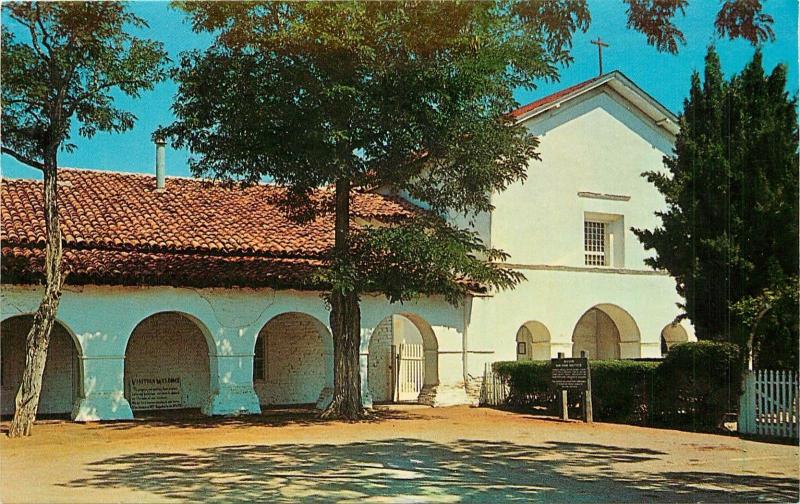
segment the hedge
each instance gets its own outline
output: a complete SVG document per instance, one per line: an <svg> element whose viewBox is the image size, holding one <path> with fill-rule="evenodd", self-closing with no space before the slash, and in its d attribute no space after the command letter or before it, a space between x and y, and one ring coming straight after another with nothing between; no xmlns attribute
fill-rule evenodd
<svg viewBox="0 0 800 504"><path fill-rule="evenodd" d="M721 425L725 414L735 408L739 393L738 369L740 364L738 348L734 344L704 341L675 345L663 361L621 360L590 361L594 420L645 425L666 425L704 430L713 429ZM554 415L558 407L557 393L550 384L550 361L513 361L494 363L494 371L509 384L508 405L512 407L543 409ZM569 403L576 408L580 401L580 393L570 392Z"/></svg>
<svg viewBox="0 0 800 504"><path fill-rule="evenodd" d="M737 408L741 387L740 373L742 362L738 346L728 343L701 341L697 342L678 344L671 348L658 370L658 388L656 392L657 403L653 404L654 415L660 422L679 427L690 427L696 430L704 430L717 427L722 424L725 414Z"/></svg>

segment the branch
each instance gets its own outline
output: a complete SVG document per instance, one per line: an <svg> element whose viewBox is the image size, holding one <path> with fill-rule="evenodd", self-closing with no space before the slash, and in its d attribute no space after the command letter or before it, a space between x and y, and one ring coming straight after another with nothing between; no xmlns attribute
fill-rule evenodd
<svg viewBox="0 0 800 504"><path fill-rule="evenodd" d="M35 26L32 22L30 23L22 23L28 26L30 34L33 48L42 59L50 64L50 58L44 52L41 48L39 44ZM37 18L38 16L38 7L36 7L37 11Z"/></svg>
<svg viewBox="0 0 800 504"><path fill-rule="evenodd" d="M36 19L36 23L42 31L42 44L47 50L47 54L53 54L53 48L47 40L51 37L47 32L47 30L44 25L41 14L39 11L39 4L34 2L34 10L33 14Z"/></svg>
<svg viewBox="0 0 800 504"><path fill-rule="evenodd" d="M38 4L34 4L35 8L35 19L38 25L42 31L42 43L48 51L49 54L52 54L53 50L51 45L48 43L47 39L50 38L44 25L41 19L39 8Z"/></svg>
<svg viewBox="0 0 800 504"><path fill-rule="evenodd" d="M28 105L32 107L42 107L43 105L42 103L38 103L33 101L22 98L16 98L4 100L4 106L8 106L18 104L24 104Z"/></svg>
<svg viewBox="0 0 800 504"><path fill-rule="evenodd" d="M20 162L29 166L33 168L38 169L43 171L44 167L43 163L34 160L22 155L11 149L6 146L1 147L3 154L7 154L11 156Z"/></svg>
<svg viewBox="0 0 800 504"><path fill-rule="evenodd" d="M88 98L102 90L129 83L133 83L137 81L141 81L143 79L121 79L123 80L111 81L99 86L97 86L82 94L73 100L71 105L67 111L67 117L71 117L81 103Z"/></svg>

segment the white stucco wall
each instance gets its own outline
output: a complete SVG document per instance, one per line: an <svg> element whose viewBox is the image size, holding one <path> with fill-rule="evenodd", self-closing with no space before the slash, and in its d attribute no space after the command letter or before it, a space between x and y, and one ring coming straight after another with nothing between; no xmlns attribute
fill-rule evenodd
<svg viewBox="0 0 800 504"><path fill-rule="evenodd" d="M650 255L629 228L653 228L660 223L653 213L666 207L663 197L640 173L663 170L662 156L671 153L673 138L612 91L600 88L530 120L526 125L540 140L541 161L531 161L527 181L513 185L503 192L492 196L495 211L480 221L489 225L492 245L510 254L509 264L528 278L513 290L474 298L468 308L469 322L467 337L469 347L468 374L479 377L486 362L516 359L517 334L527 321L542 322L550 336L549 355L554 358L560 352L571 357L573 350L573 333L581 316L594 306L608 304L615 310L629 314L635 324L636 339L623 337L619 347L620 357L659 357L661 332L680 312L676 304L682 301L676 292L674 280L661 272L654 272L643 261ZM611 225L615 243L612 267L586 267L584 260L584 221L587 216L622 217ZM684 322L684 329L693 340L692 327ZM587 193L614 196L610 198L589 197Z"/></svg>
<svg viewBox="0 0 800 504"><path fill-rule="evenodd" d="M586 213L622 215L624 219L624 236L617 239L624 242L624 264L614 266L632 269L645 269L644 258L649 255L630 231L631 227L651 229L660 223L653 212L665 207L663 196L640 174L647 170L663 170L662 157L672 151L671 141L611 94L596 91L531 120L526 127L540 138L541 161L533 161L529 164L527 181L513 185L503 192L493 195L494 212L491 221L492 245L511 253L510 263L584 266L583 233L584 217ZM605 200L578 196L579 191L630 197L628 201Z"/></svg>
<svg viewBox="0 0 800 504"><path fill-rule="evenodd" d="M576 271L553 269L521 269L528 279L513 290L496 293L490 297L474 298L471 303L471 322L468 328L468 338L470 351L468 374L478 377L483 371L483 363L516 359L516 334L525 323L531 320L540 321L547 329L551 337L550 352L553 358L561 351L567 356L572 356L573 344L572 337L577 323L586 311L597 305L611 304L627 312L635 322L640 334L640 341L629 345L621 344L621 357L660 357L660 340L662 331L681 312L675 304L682 300L675 291L674 280L667 275L648 273L617 273L610 271ZM683 322L682 326L688 334L693 335L691 326Z"/></svg>
<svg viewBox="0 0 800 504"><path fill-rule="evenodd" d="M207 337L209 363L209 393L202 410L208 414L230 414L259 412L261 402L253 384L253 358L257 335L271 319L283 313L298 312L314 318L329 332L329 311L319 293L283 290L237 288L233 289L201 289L157 287L66 286L57 314L59 319L75 336L83 378L80 395L72 404L72 416L79 420L132 418L132 412L124 394L125 351L134 329L144 320L158 313L175 312L184 315L194 322ZM426 374L440 387L461 390L461 394L449 394L449 401L467 402L464 392L464 311L436 298L426 298L414 303L394 304L379 296L364 296L361 301L362 321L361 361L362 393L366 404L370 404L367 374L369 339L375 327L387 316L400 313L423 320L436 340L436 345L430 357L435 363L433 371ZM0 294L3 320L16 315L33 313L41 299L42 289L37 286L3 285Z"/></svg>

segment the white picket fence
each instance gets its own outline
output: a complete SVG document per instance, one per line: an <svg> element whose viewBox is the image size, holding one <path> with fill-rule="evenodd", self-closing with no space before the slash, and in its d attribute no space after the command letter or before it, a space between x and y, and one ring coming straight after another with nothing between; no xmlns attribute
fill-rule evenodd
<svg viewBox="0 0 800 504"><path fill-rule="evenodd" d="M800 387L798 373L790 371L759 370L750 372L746 378L745 385L740 401L740 407L738 421L738 429L740 433L770 436L797 438L800 431Z"/></svg>
<svg viewBox="0 0 800 504"><path fill-rule="evenodd" d="M398 371L396 393L395 401L416 401L423 386L424 380L424 349L422 344L400 344L398 348Z"/></svg>
<svg viewBox="0 0 800 504"><path fill-rule="evenodd" d="M498 374L493 371L491 363L486 363L480 391L479 404L489 406L497 406L505 404L507 398L509 393L509 385Z"/></svg>

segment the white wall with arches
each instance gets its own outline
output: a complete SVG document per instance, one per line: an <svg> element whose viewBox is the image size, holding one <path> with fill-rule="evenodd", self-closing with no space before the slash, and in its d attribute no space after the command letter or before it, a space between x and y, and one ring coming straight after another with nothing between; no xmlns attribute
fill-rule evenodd
<svg viewBox="0 0 800 504"><path fill-rule="evenodd" d="M520 269L528 279L514 289L472 299L470 309L471 315L467 335L469 349L468 374L476 378L482 374L486 363L503 360L516 360L521 329L532 320L546 327L550 337L548 358L556 357L560 352L572 357L575 344L573 337L576 333L584 334L587 328L578 322L594 308L599 307L602 316L620 333L619 346L619 358L648 358L661 357L661 335L665 325L671 323L680 312L676 304L681 301L674 288L674 280L668 276L650 272L621 274L617 272L573 271L551 268ZM694 339L691 324L682 321L680 327L689 341Z"/></svg>
<svg viewBox="0 0 800 504"><path fill-rule="evenodd" d="M170 375L179 374L187 388L181 407L200 408L204 414L223 415L261 412L261 405L315 402L320 406L327 405L333 384L332 367L333 355L328 308L318 292L243 288L205 289L154 287L66 286L57 316L74 340L76 367L79 371L74 396L67 399L59 393L60 399L76 420L129 419L135 415L130 403L130 379L133 374L163 373L165 367ZM370 336L382 319L397 313L423 322L436 345L426 356L426 374L431 380L431 404L467 403L468 399L464 391L464 310L438 299L427 298L415 303L391 304L384 297L364 296L361 303L362 317L361 365L362 389L365 404L370 405L367 365ZM34 312L40 300L41 287L3 284L0 296L3 320ZM314 323L300 331L308 341L300 348L288 341L299 333L294 330L279 330L270 335L269 323L293 312ZM273 362L274 375L254 385L254 358L258 334L266 335L266 354L280 360ZM178 363L175 350L190 348L191 362ZM311 326L323 344L311 337Z"/></svg>

